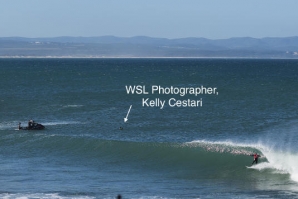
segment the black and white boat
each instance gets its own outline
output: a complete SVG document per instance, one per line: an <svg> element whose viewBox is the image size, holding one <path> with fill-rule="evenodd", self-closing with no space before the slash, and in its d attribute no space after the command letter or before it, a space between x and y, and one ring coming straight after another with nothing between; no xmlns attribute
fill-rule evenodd
<svg viewBox="0 0 298 199"><path fill-rule="evenodd" d="M18 130L41 130L46 129L44 128L46 127L41 124L37 123L32 120L31 119L28 123L28 126L26 127L22 127L20 122L19 124L18 127Z"/></svg>

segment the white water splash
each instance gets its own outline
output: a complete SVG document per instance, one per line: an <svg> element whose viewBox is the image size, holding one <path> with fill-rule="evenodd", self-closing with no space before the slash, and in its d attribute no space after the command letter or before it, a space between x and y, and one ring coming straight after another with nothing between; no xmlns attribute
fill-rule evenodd
<svg viewBox="0 0 298 199"><path fill-rule="evenodd" d="M48 126L63 125L76 124L81 124L81 122L75 121L52 121L54 122L50 122L42 123L43 125Z"/></svg>
<svg viewBox="0 0 298 199"><path fill-rule="evenodd" d="M266 157L269 163L268 164L268 168L269 166L272 168L281 173L286 173L290 174L292 180L296 182L298 182L298 154L296 154L288 152L276 151L271 150L269 151L262 151L262 152Z"/></svg>
<svg viewBox="0 0 298 199"><path fill-rule="evenodd" d="M7 130L11 129L13 130L18 128L18 123L20 122L16 121L8 121L4 122L0 122L0 130Z"/></svg>
<svg viewBox="0 0 298 199"><path fill-rule="evenodd" d="M255 144L243 143L236 142L230 141L217 141L197 140L194 141L185 143L185 145L192 146L199 146L209 151L223 153L229 153L241 155L247 155L251 154L257 150L260 151L263 158L266 158L267 162L259 163L248 168L252 169L260 170L271 169L275 171L275 173L284 174L289 174L293 181L298 182L298 153L289 152L281 150L277 150L272 147L267 146L267 145L260 142Z"/></svg>
<svg viewBox="0 0 298 199"><path fill-rule="evenodd" d="M256 149L260 151L265 148L267 148L262 145L257 143L257 144L238 143L231 141L215 141L199 140L198 140L185 143L185 144L191 146L196 146L198 145L208 151L223 153L229 153L241 155L250 155L254 153L256 151L253 149Z"/></svg>
<svg viewBox="0 0 298 199"><path fill-rule="evenodd" d="M5 122L0 122L0 130L18 130L18 127L19 121L3 121ZM78 124L82 124L82 122L76 121L59 121L45 122L45 123L37 121L39 123L43 124L44 126L48 126L65 125ZM25 121L21 122L21 126L27 126L27 122L23 122Z"/></svg>
<svg viewBox="0 0 298 199"><path fill-rule="evenodd" d="M63 108L77 108L85 106L83 105L78 105L72 104L74 105L64 105Z"/></svg>

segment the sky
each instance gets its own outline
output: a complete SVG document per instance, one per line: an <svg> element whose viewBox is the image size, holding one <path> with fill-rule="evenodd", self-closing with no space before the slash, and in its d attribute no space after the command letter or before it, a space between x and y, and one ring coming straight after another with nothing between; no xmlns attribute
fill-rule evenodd
<svg viewBox="0 0 298 199"><path fill-rule="evenodd" d="M210 39L224 39L234 37L252 37L256 38L273 37L283 37L298 36L298 0L0 0L0 37L10 37L14 36L35 38L36 37L79 36L85 37L102 36L111 35L121 37L145 36L174 39L172 38L198 37L202 37Z"/></svg>

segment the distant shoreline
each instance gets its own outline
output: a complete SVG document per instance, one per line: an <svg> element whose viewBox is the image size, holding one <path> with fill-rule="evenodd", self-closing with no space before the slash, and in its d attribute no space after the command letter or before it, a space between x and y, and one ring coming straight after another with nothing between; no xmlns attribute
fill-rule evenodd
<svg viewBox="0 0 298 199"><path fill-rule="evenodd" d="M109 36L101 37L67 37L45 38L19 38L21 37L0 38L0 58L90 58L94 59L103 58L167 58L210 59L298 59L298 37L274 38L265 38L259 39L247 37L239 38L234 38L218 40L212 40L204 38L191 38L171 39L144 37L132 37L128 38Z"/></svg>

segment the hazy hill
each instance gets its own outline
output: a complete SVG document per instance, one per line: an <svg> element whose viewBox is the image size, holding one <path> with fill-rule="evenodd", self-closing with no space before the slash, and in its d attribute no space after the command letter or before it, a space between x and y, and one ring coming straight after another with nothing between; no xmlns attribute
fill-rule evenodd
<svg viewBox="0 0 298 199"><path fill-rule="evenodd" d="M185 38L177 39L155 38L141 36L125 38L125 37L103 36L99 37L65 37L43 38L4 37L0 38L0 57L202 57L255 58L298 58L298 37L274 38L264 38L260 39L247 37L214 40L203 38Z"/></svg>

